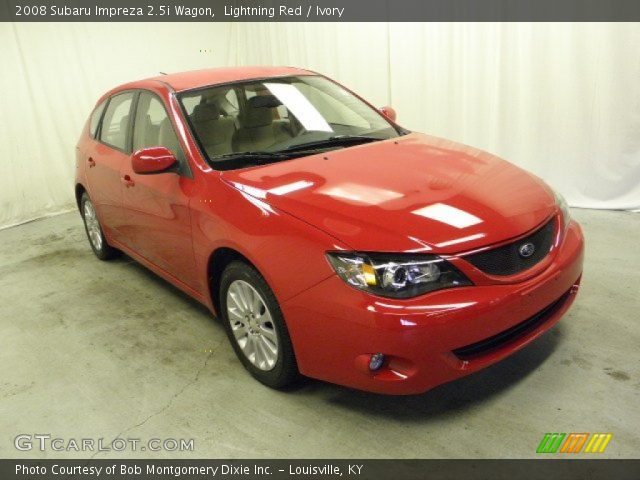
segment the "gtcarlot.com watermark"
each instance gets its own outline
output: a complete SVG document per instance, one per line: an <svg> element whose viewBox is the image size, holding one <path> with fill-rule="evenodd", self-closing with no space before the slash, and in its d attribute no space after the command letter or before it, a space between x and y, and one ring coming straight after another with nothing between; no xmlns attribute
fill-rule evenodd
<svg viewBox="0 0 640 480"><path fill-rule="evenodd" d="M22 451L90 452L103 452L146 451L157 452L161 451L176 452L194 451L194 439L154 438L147 440L142 440L138 438L116 438L112 440L107 440L103 438L67 438L55 437L50 434L20 434L15 437L14 445L17 450Z"/></svg>

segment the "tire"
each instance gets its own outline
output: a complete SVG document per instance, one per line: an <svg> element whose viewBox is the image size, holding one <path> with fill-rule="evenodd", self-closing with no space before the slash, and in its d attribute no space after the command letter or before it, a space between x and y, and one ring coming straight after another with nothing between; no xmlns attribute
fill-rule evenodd
<svg viewBox="0 0 640 480"><path fill-rule="evenodd" d="M108 260L117 256L120 252L108 244L97 217L95 209L91 200L85 191L82 195L80 203L80 210L88 240L91 247L96 256L101 260Z"/></svg>
<svg viewBox="0 0 640 480"><path fill-rule="evenodd" d="M219 298L220 312L226 332L238 358L255 379L272 388L280 389L292 384L300 377L289 333L278 303L274 294L262 276L252 267L243 262L235 261L227 266L221 277Z"/></svg>

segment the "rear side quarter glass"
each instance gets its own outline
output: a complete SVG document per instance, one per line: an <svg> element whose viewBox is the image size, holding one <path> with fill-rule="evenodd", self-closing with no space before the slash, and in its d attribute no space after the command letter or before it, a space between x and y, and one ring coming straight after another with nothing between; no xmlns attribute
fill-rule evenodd
<svg viewBox="0 0 640 480"><path fill-rule="evenodd" d="M101 118L108 100L105 100L95 108L91 115L90 119L89 130L89 134L91 138L95 138L97 134L97 131Z"/></svg>

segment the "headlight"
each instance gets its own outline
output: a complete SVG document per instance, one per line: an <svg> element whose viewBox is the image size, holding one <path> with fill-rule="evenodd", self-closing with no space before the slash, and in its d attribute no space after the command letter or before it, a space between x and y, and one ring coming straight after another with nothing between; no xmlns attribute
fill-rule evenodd
<svg viewBox="0 0 640 480"><path fill-rule="evenodd" d="M569 207L564 197L559 193L554 191L554 193L556 198L556 202L561 211L562 215L563 227L563 231L565 231L571 219Z"/></svg>
<svg viewBox="0 0 640 480"><path fill-rule="evenodd" d="M348 252L333 252L327 254L328 259L335 271L345 282L354 287L377 295L395 298L406 298L413 297L436 290L460 286L473 285L463 274L450 263L435 255L391 254Z"/></svg>

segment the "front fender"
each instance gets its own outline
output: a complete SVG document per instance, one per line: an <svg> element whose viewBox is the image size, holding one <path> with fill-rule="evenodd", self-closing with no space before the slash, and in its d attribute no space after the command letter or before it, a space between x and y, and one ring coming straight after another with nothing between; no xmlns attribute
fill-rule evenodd
<svg viewBox="0 0 640 480"><path fill-rule="evenodd" d="M278 301L282 303L319 283L335 273L324 256L327 250L348 249L346 245L321 230L246 193L238 190L216 178L211 180L206 190L209 194L194 200L191 208L194 251L197 266L202 276L202 285L209 285L207 274L211 255L220 248L230 248L247 258L263 276L274 292ZM209 292L202 292L209 297Z"/></svg>

